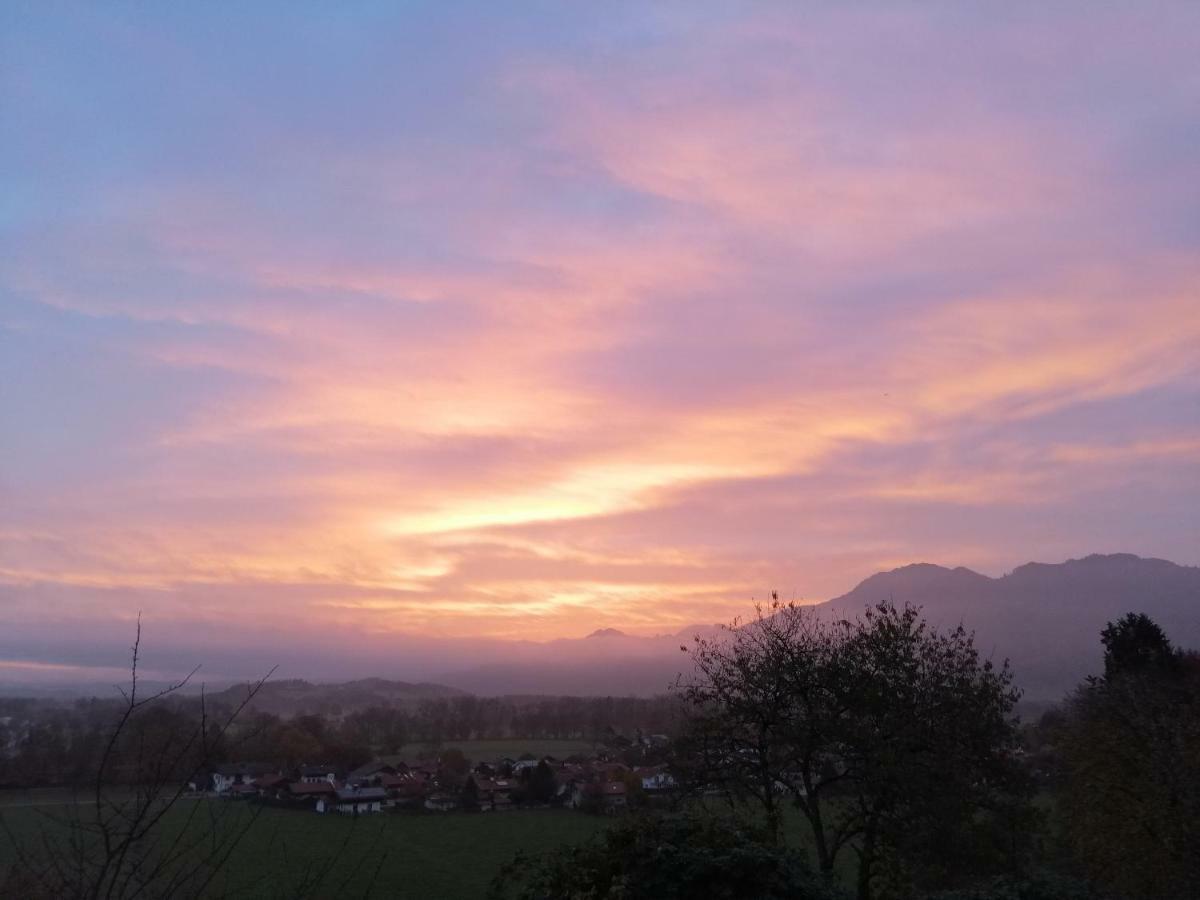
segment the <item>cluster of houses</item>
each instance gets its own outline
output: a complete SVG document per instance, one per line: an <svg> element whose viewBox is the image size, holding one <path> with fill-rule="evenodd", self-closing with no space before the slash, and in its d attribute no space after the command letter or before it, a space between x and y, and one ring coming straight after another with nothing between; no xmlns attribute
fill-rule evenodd
<svg viewBox="0 0 1200 900"><path fill-rule="evenodd" d="M323 813L365 814L397 809L422 809L443 813L467 806L486 812L511 809L522 795L521 788L530 771L544 763L554 775L553 803L570 808L611 813L625 809L633 792L650 801L670 795L677 785L665 766L634 767L601 758L560 760L550 757L540 759L503 760L475 765L466 776L450 779L441 772L436 760L406 762L397 759L375 760L346 774L328 765L303 765L291 776L263 763L224 764L207 776L198 776L190 786L195 790L232 798L251 798ZM474 791L465 790L468 781L473 782Z"/></svg>

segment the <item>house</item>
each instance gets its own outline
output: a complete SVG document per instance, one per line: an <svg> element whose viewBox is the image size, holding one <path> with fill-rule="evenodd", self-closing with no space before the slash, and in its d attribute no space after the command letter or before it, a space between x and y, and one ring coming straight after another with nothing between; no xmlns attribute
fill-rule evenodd
<svg viewBox="0 0 1200 900"><path fill-rule="evenodd" d="M620 811L627 806L627 792L626 785L622 782L607 782L602 785L600 797L602 811L609 813Z"/></svg>
<svg viewBox="0 0 1200 900"><path fill-rule="evenodd" d="M567 805L574 809L588 809L612 814L627 807L627 786L621 781L594 781L584 783L576 783L572 789Z"/></svg>
<svg viewBox="0 0 1200 900"><path fill-rule="evenodd" d="M377 813L382 811L384 805L389 799L386 789L379 787L363 787L361 788L345 788L337 789L332 802L334 810L340 813L354 814Z"/></svg>
<svg viewBox="0 0 1200 900"><path fill-rule="evenodd" d="M603 776L606 781L615 781L623 779L627 772L630 772L629 767L619 762L609 762L596 765L595 770Z"/></svg>
<svg viewBox="0 0 1200 900"><path fill-rule="evenodd" d="M456 798L448 794L442 793L436 793L431 795L425 800L424 807L430 811L443 812L451 811L457 808L458 802Z"/></svg>
<svg viewBox="0 0 1200 900"><path fill-rule="evenodd" d="M393 805L411 806L422 804L429 789L429 783L423 778L415 774L410 772L402 774L380 776L379 786L384 789L392 800Z"/></svg>
<svg viewBox="0 0 1200 900"><path fill-rule="evenodd" d="M499 778L494 780L492 794L491 793L492 807L495 810L504 810L511 809L513 805L511 793L515 786L515 782L511 779Z"/></svg>
<svg viewBox="0 0 1200 900"><path fill-rule="evenodd" d="M235 785L246 784L263 775L270 774L273 770L271 766L261 763L236 763L219 766L212 774L212 789L218 793L226 793Z"/></svg>
<svg viewBox="0 0 1200 900"><path fill-rule="evenodd" d="M335 767L324 765L306 765L301 767L300 772L300 781L304 783L316 783L321 781L325 781L332 784L339 780L340 773Z"/></svg>
<svg viewBox="0 0 1200 900"><path fill-rule="evenodd" d="M649 768L635 769L634 774L640 779L643 790L650 795L666 793L674 789L677 785L675 778L662 766Z"/></svg>
<svg viewBox="0 0 1200 900"><path fill-rule="evenodd" d="M327 808L336 795L336 787L328 782L323 781L319 782L293 782L288 786L288 798L297 803L314 805L318 812L325 812Z"/></svg>
<svg viewBox="0 0 1200 900"><path fill-rule="evenodd" d="M438 775L438 767L436 762L419 762L409 765L409 772L427 781L433 780Z"/></svg>
<svg viewBox="0 0 1200 900"><path fill-rule="evenodd" d="M389 763L376 759L353 770L347 777L347 782L356 785L378 785L382 776L394 776L408 771L408 767L403 762L395 763Z"/></svg>
<svg viewBox="0 0 1200 900"><path fill-rule="evenodd" d="M479 806L482 811L497 810L506 810L512 808L511 792L514 786L513 780L507 779L494 779L482 777L475 777Z"/></svg>
<svg viewBox="0 0 1200 900"><path fill-rule="evenodd" d="M424 781L410 774L386 773L381 773L376 780L379 786L389 790L398 790L413 784Z"/></svg>
<svg viewBox="0 0 1200 900"><path fill-rule="evenodd" d="M288 790L290 779L278 773L269 773L254 780L252 784L256 789L259 796L274 799L280 799L288 796Z"/></svg>

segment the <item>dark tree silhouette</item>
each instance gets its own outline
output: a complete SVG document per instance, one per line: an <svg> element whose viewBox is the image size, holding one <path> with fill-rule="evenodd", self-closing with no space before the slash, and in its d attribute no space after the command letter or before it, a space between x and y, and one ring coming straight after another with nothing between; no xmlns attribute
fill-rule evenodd
<svg viewBox="0 0 1200 900"><path fill-rule="evenodd" d="M799 853L771 845L767 836L747 824L720 818L693 814L629 817L582 846L561 848L539 857L520 855L502 870L492 884L489 896L493 900L545 900L549 898L580 898L636 900L708 900L746 898L804 900L832 900L837 896L825 880L812 874Z"/></svg>
<svg viewBox="0 0 1200 900"><path fill-rule="evenodd" d="M1193 897L1200 880L1200 707L1200 659L1173 649L1162 629L1145 615L1131 613L1103 630L1101 638L1105 648L1105 676L1088 679L1070 699L1061 732L1065 774L1060 806L1071 848L1093 878L1125 897L1167 899Z"/></svg>
<svg viewBox="0 0 1200 900"><path fill-rule="evenodd" d="M1169 672L1178 668L1179 656L1173 648L1164 631L1148 616L1142 613L1129 613L1114 623L1108 623L1101 633L1101 640L1105 650L1104 660L1105 678L1110 680L1120 675L1149 670Z"/></svg>
<svg viewBox="0 0 1200 900"><path fill-rule="evenodd" d="M881 885L904 890L917 882L939 886L988 868L1011 869L1021 863L1019 831L1028 831L1030 814L1023 782L1013 758L1017 737L1012 711L1018 696L1006 664L998 668L979 657L971 636L960 627L944 634L928 627L915 608L880 604L855 621L828 622L809 609L776 603L747 625L735 625L715 640L698 639L691 651L696 675L678 685L690 723L691 770L683 773L694 786L753 800L764 810L768 834L778 839L781 804L792 803L806 819L820 870L829 874L843 852L850 851L858 860L858 897L868 900Z"/></svg>
<svg viewBox="0 0 1200 900"><path fill-rule="evenodd" d="M459 801L461 808L466 811L478 811L480 807L478 786L473 776L468 776L466 779L460 792Z"/></svg>

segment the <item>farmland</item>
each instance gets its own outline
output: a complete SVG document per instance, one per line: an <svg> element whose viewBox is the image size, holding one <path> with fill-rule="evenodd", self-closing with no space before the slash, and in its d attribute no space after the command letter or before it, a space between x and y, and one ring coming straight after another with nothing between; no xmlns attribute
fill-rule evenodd
<svg viewBox="0 0 1200 900"><path fill-rule="evenodd" d="M561 810L523 810L500 813L432 815L394 814L360 817L323 815L265 807L232 857L212 893L249 897L293 894L310 862L328 870L312 897L338 896L480 898L497 870L519 850L534 852L583 840L605 826L607 819ZM29 840L42 829L56 827L44 814L51 808L8 805L0 809L5 824L19 840ZM200 800L185 803L240 804L222 827L235 828L239 817L251 815L253 808L238 801ZM0 833L0 871L8 870L14 850L7 835ZM171 812L178 823L186 812L182 807Z"/></svg>

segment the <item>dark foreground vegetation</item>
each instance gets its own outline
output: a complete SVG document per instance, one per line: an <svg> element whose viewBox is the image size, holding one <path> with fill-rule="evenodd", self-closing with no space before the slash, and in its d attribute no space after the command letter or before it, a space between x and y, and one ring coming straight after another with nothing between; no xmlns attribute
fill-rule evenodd
<svg viewBox="0 0 1200 900"><path fill-rule="evenodd" d="M1023 727L1012 713L1019 695L1008 668L980 657L969 632L932 630L914 608L880 604L852 622L823 619L804 609L778 604L720 637L686 648L696 666L670 697L647 700L557 698L496 703L461 697L285 718L253 712L254 684L233 699L139 694L135 655L130 687L119 703L41 704L5 700L0 771L9 785L59 785L62 806L0 809L0 895L29 897L392 896L583 898L762 897L963 900L1182 900L1200 881L1200 658L1177 648L1151 619L1131 613L1102 631L1103 672L1084 681L1058 709ZM408 780L423 777L459 812L436 814L419 805L371 816L324 814L277 801L284 770L317 760L345 768L392 758ZM472 740L493 750L551 738L591 748L566 759L542 755L514 773L471 759ZM270 764L274 794L256 781L217 799L207 782L224 761L252 758ZM428 763L407 767L395 753L417 738Z"/></svg>
<svg viewBox="0 0 1200 900"><path fill-rule="evenodd" d="M1086 679L1059 710L1022 729L1011 713L1018 697L1008 670L981 659L967 631L935 632L914 609L881 604L856 621L824 622L803 609L777 605L721 641L699 641L692 650L697 675L678 690L686 725L676 745L676 774L707 813L664 814L630 821L582 846L516 862L496 878L495 897L672 897L670 883L691 886L678 896L756 896L1026 900L1129 898L1176 900L1195 897L1200 878L1200 656L1174 648L1158 626L1144 615L1130 614L1103 629L1104 674ZM716 871L716 859L737 875L731 884ZM712 803L720 797L730 802L724 813Z"/></svg>

